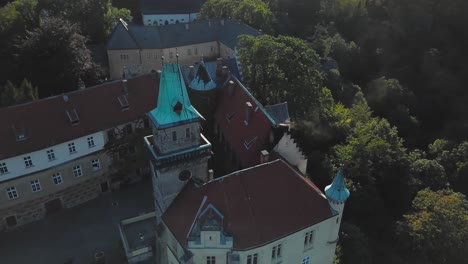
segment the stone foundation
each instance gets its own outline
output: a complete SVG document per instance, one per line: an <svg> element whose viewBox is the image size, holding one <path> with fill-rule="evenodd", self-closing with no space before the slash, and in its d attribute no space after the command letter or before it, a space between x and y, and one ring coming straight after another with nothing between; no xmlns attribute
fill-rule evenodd
<svg viewBox="0 0 468 264"><path fill-rule="evenodd" d="M20 226L34 221L43 219L46 215L46 210L45 203L58 199L61 201L63 208L70 208L98 197L101 192L100 184L108 181L107 176L101 176L99 177L94 177L86 181L77 184L65 189L49 195L38 198L7 208L0 210L0 231L4 231L11 230ZM6 218L11 216L16 216L16 225L8 228Z"/></svg>

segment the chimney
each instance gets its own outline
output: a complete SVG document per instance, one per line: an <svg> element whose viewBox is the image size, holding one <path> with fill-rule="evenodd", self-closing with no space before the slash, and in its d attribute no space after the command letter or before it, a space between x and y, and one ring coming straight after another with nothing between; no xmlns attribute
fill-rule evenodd
<svg viewBox="0 0 468 264"><path fill-rule="evenodd" d="M263 164L269 162L269 152L266 150L262 150L260 153L260 164Z"/></svg>
<svg viewBox="0 0 468 264"><path fill-rule="evenodd" d="M188 77L190 81L194 79L195 74L194 70L194 66L192 65L190 66L189 67L189 73Z"/></svg>
<svg viewBox="0 0 468 264"><path fill-rule="evenodd" d="M231 79L228 83L228 95L231 96L232 96L234 92L234 88L235 86L233 81Z"/></svg>
<svg viewBox="0 0 468 264"><path fill-rule="evenodd" d="M216 63L217 63L216 70L216 75L218 76L222 75L222 74L223 58L217 58Z"/></svg>
<svg viewBox="0 0 468 264"><path fill-rule="evenodd" d="M223 77L226 77L229 71L227 66L223 66L221 72Z"/></svg>
<svg viewBox="0 0 468 264"><path fill-rule="evenodd" d="M161 79L162 71L161 70L157 70L157 75L159 79Z"/></svg>
<svg viewBox="0 0 468 264"><path fill-rule="evenodd" d="M224 19L221 19L220 22L221 26L224 26L225 22Z"/></svg>
<svg viewBox="0 0 468 264"><path fill-rule="evenodd" d="M253 110L253 107L251 103L249 102L244 103L246 104L246 120L243 122L247 125L249 124Z"/></svg>
<svg viewBox="0 0 468 264"><path fill-rule="evenodd" d="M189 30L189 23L186 23L185 25L185 29L188 30Z"/></svg>
<svg viewBox="0 0 468 264"><path fill-rule="evenodd" d="M125 79L123 80L122 81L123 89L124 93L128 93L128 87L127 80Z"/></svg>
<svg viewBox="0 0 468 264"><path fill-rule="evenodd" d="M211 170L208 170L208 182L212 181L214 178L214 173L213 169L209 169Z"/></svg>

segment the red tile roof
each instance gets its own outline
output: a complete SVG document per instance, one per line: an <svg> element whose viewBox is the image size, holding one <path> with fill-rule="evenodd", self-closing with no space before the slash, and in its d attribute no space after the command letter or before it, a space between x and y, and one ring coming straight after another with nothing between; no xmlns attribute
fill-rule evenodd
<svg viewBox="0 0 468 264"><path fill-rule="evenodd" d="M208 197L202 209L211 204L224 215L224 229L226 233L234 238L234 248L240 250L257 247L321 222L333 216L332 211L325 196L314 184L297 172L285 162L281 160L278 160L233 173L210 182L197 188L193 183L188 183L165 212L162 219L181 244L187 247L187 235L205 196Z"/></svg>
<svg viewBox="0 0 468 264"><path fill-rule="evenodd" d="M25 104L0 109L0 119L2 124L0 128L0 160L35 151L42 149L116 126L137 119L156 107L159 84L159 80L149 75L127 80L129 109L123 112L118 98L125 94L122 81L116 81L64 94L69 98L66 103L63 95L51 97ZM72 125L66 113L68 109L73 117L74 108L79 118L79 125ZM16 141L14 130L26 132L27 139L22 141Z"/></svg>
<svg viewBox="0 0 468 264"><path fill-rule="evenodd" d="M234 89L232 95L229 94L229 83L228 81L223 89L218 102L218 106L215 112L215 120L224 134L226 141L228 142L243 168L254 166L260 163L260 152L269 148L269 144L270 134L275 123L273 119L269 117L264 108L250 93L235 77L230 77L234 84ZM250 102L253 107L252 115L248 124L245 123L246 117L246 102ZM250 148L246 148L245 144L251 142Z"/></svg>

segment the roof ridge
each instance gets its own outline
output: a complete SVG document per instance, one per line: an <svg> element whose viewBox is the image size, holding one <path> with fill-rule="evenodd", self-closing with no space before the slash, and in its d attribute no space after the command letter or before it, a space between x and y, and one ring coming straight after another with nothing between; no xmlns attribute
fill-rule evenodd
<svg viewBox="0 0 468 264"><path fill-rule="evenodd" d="M280 159L276 159L276 160L271 161L260 164L250 167L233 172L230 173L212 180L204 184L204 186L214 182L221 181L231 176L237 176L247 171L253 170L258 168L261 167L273 164L277 162L285 162Z"/></svg>

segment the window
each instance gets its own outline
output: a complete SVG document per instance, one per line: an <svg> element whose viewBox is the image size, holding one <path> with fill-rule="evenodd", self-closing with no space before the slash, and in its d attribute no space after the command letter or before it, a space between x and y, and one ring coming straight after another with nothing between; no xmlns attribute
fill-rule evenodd
<svg viewBox="0 0 468 264"><path fill-rule="evenodd" d="M7 195L10 201L11 200L18 198L19 196L15 186L11 186L11 187L6 188Z"/></svg>
<svg viewBox="0 0 468 264"><path fill-rule="evenodd" d="M172 137L173 141L176 141L177 139L177 135L176 131L173 131L172 133Z"/></svg>
<svg viewBox="0 0 468 264"><path fill-rule="evenodd" d="M51 161L55 160L55 156L54 151L53 149L45 151L47 152L47 154L49 161Z"/></svg>
<svg viewBox="0 0 468 264"><path fill-rule="evenodd" d="M81 177L83 175L81 165L78 165L73 167L73 171L74 177Z"/></svg>
<svg viewBox="0 0 468 264"><path fill-rule="evenodd" d="M302 261L302 264L310 264L310 257L308 256L306 257L304 257Z"/></svg>
<svg viewBox="0 0 468 264"><path fill-rule="evenodd" d="M215 256L207 256L207 262L205 263L210 264L215 264Z"/></svg>
<svg viewBox="0 0 468 264"><path fill-rule="evenodd" d="M92 165L93 171L96 171L101 169L100 163L99 159L94 159L94 161L93 159L91 163Z"/></svg>
<svg viewBox="0 0 468 264"><path fill-rule="evenodd" d="M74 142L68 144L69 152L71 154L76 153L76 148Z"/></svg>
<svg viewBox="0 0 468 264"><path fill-rule="evenodd" d="M32 191L34 192L38 192L41 191L41 186L39 180L35 179L37 180L34 180L30 182Z"/></svg>
<svg viewBox="0 0 468 264"><path fill-rule="evenodd" d="M304 248L307 249L312 247L313 246L314 232L315 231L310 231L305 233L304 242Z"/></svg>
<svg viewBox="0 0 468 264"><path fill-rule="evenodd" d="M121 60L128 60L129 58L129 56L124 54L122 54L121 56L120 54Z"/></svg>
<svg viewBox="0 0 468 264"><path fill-rule="evenodd" d="M191 49L187 49L187 55L191 55L192 51L191 53L192 50Z"/></svg>
<svg viewBox="0 0 468 264"><path fill-rule="evenodd" d="M214 47L212 46L210 48L212 53L214 51Z"/></svg>
<svg viewBox="0 0 468 264"><path fill-rule="evenodd" d="M190 138L190 128L186 128L186 138Z"/></svg>
<svg viewBox="0 0 468 264"><path fill-rule="evenodd" d="M272 250L272 259L276 259L281 258L282 250L281 252L281 247L282 245L280 244L278 245L273 247Z"/></svg>
<svg viewBox="0 0 468 264"><path fill-rule="evenodd" d="M28 157L24 157L24 160L26 168L34 166L33 165L33 164L30 156L26 156Z"/></svg>
<svg viewBox="0 0 468 264"><path fill-rule="evenodd" d="M194 54L197 55L198 55L198 48L194 48Z"/></svg>
<svg viewBox="0 0 468 264"><path fill-rule="evenodd" d="M0 174L4 174L9 172L7 167L6 164L7 163L0 163Z"/></svg>
<svg viewBox="0 0 468 264"><path fill-rule="evenodd" d="M257 264L258 262L258 254L254 254L252 255L248 255L247 258L247 264Z"/></svg>
<svg viewBox="0 0 468 264"><path fill-rule="evenodd" d="M63 178L61 174L61 173L58 172L58 173L53 174L52 177L53 181L55 185L58 185L63 183Z"/></svg>
<svg viewBox="0 0 468 264"><path fill-rule="evenodd" d="M87 138L88 147L90 148L95 147L95 144L93 136L91 136Z"/></svg>

